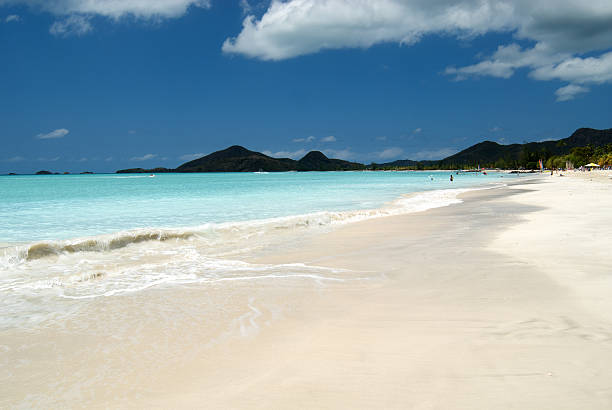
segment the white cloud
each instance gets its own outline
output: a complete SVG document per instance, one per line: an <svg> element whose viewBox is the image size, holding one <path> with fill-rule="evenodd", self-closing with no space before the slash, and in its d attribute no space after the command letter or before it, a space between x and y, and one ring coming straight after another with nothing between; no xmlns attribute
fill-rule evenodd
<svg viewBox="0 0 612 410"><path fill-rule="evenodd" d="M274 152L267 150L262 151L263 154L274 158L286 158L299 159L303 157L307 152L305 149L298 149L300 150L292 151L280 151Z"/></svg>
<svg viewBox="0 0 612 410"><path fill-rule="evenodd" d="M177 18L183 16L191 7L208 8L212 5L210 0L0 0L0 7L4 5L25 5L34 10L47 12L63 18L53 23L50 29L51 34L60 36L77 35L84 35L92 30L91 17L96 16L106 17L115 20L127 17L143 20L170 18Z"/></svg>
<svg viewBox="0 0 612 410"><path fill-rule="evenodd" d="M317 139L313 136L308 136L310 137L302 138L296 138L292 140L292 141L296 143L305 142L312 142Z"/></svg>
<svg viewBox="0 0 612 410"><path fill-rule="evenodd" d="M478 64L457 69L451 68L447 69L447 74L456 74L458 79L465 79L467 75L489 75L507 78L513 75L515 68L527 67L531 69L530 78L543 81L558 80L571 83L556 90L557 101L566 101L572 99L576 94L587 92L589 88L576 85L612 83L612 52L608 52L596 57L583 58L564 53L553 53L538 44L533 48L526 50L521 50L519 46L515 45L500 47L490 60L485 60ZM497 67L497 70L490 70L490 67Z"/></svg>
<svg viewBox="0 0 612 410"><path fill-rule="evenodd" d="M201 153L195 153L191 154L186 154L179 157L179 159L185 161L189 161L200 158L206 155L207 154Z"/></svg>
<svg viewBox="0 0 612 410"><path fill-rule="evenodd" d="M335 136L328 136L321 139L322 142L336 142L337 140Z"/></svg>
<svg viewBox="0 0 612 410"><path fill-rule="evenodd" d="M584 93L589 91L589 89L585 87L572 84L568 85L560 88L555 91L555 95L557 96L557 101L561 102L571 100L578 94Z"/></svg>
<svg viewBox="0 0 612 410"><path fill-rule="evenodd" d="M422 128L417 128L412 132L415 134L421 133L422 132Z"/></svg>
<svg viewBox="0 0 612 410"><path fill-rule="evenodd" d="M9 162L19 162L25 160L25 158L21 156L13 156L15 157L8 158L4 161Z"/></svg>
<svg viewBox="0 0 612 410"><path fill-rule="evenodd" d="M385 136L378 136L374 138L378 141L386 141L387 139L387 137Z"/></svg>
<svg viewBox="0 0 612 410"><path fill-rule="evenodd" d="M451 148L443 148L436 150L425 150L413 153L409 157L414 160L436 160L443 159L458 152L458 150Z"/></svg>
<svg viewBox="0 0 612 410"><path fill-rule="evenodd" d="M132 134L136 134L136 131L134 130L129 130L128 133L134 135Z"/></svg>
<svg viewBox="0 0 612 410"><path fill-rule="evenodd" d="M586 84L584 83L598 84L612 82L612 51L597 57L582 58L578 57L567 59L555 65L550 65L540 66L531 73L532 77L539 80L551 80L556 79L575 83Z"/></svg>
<svg viewBox="0 0 612 410"><path fill-rule="evenodd" d="M456 69L452 67L446 69L446 74L455 75L458 80L462 80L470 76L491 76L505 78L511 77L518 68L527 68L531 70L530 77L536 80L546 81L555 80L570 82L570 84L557 90L557 101L565 101L573 98L574 94L588 92L588 87L579 87L575 84L595 84L612 83L612 52L608 52L595 57L584 58L564 52L560 52L543 43L538 43L532 48L523 50L516 44L499 47L490 59L484 60L477 64ZM612 48L612 38L609 44Z"/></svg>
<svg viewBox="0 0 612 410"><path fill-rule="evenodd" d="M184 15L190 7L210 8L210 0L0 0L0 6L5 5L25 5L38 10L42 10L57 15L71 15L75 14L86 15L96 15L118 19L125 16L131 16L142 19L159 18L175 18Z"/></svg>
<svg viewBox="0 0 612 410"><path fill-rule="evenodd" d="M145 155L138 157L133 157L129 159L132 161L144 161L153 159L157 157L159 155L155 154L145 154Z"/></svg>
<svg viewBox="0 0 612 410"><path fill-rule="evenodd" d="M85 157L81 157L81 158L76 161L79 162L87 162L88 160L89 159Z"/></svg>
<svg viewBox="0 0 612 410"><path fill-rule="evenodd" d="M61 158L58 156L49 158L45 157L41 157L37 158L38 161L49 162L55 162L59 160Z"/></svg>
<svg viewBox="0 0 612 410"><path fill-rule="evenodd" d="M72 35L81 36L90 32L93 28L90 22L90 17L79 15L72 15L62 20L58 20L52 24L49 30L50 33L56 36L68 37Z"/></svg>
<svg viewBox="0 0 612 410"><path fill-rule="evenodd" d="M226 39L222 48L225 53L235 53L264 60L280 60L317 52L325 49L366 48L376 44L393 42L403 45L412 45L427 35L439 35L454 36L460 40L488 33L510 32L518 41L527 41L535 46L524 49L518 44L501 45L493 55L475 64L464 67L448 67L445 72L459 80L472 76L511 77L518 68L534 69L532 77L539 80L554 79L576 83L597 83L611 82L612 68L608 67L606 55L579 58L583 54L609 50L612 46L612 1L607 0L386 0L273 0L261 19L251 15L244 18L242 31L235 37ZM576 58L580 59L581 70L576 70L574 74L561 72ZM575 75L579 80L566 79Z"/></svg>
<svg viewBox="0 0 612 410"><path fill-rule="evenodd" d="M62 138L69 134L69 130L63 128L61 129L57 129L48 133L42 133L37 135L36 138L41 139L53 139Z"/></svg>
<svg viewBox="0 0 612 410"><path fill-rule="evenodd" d="M556 63L564 59L569 57L569 53L559 53L552 49L547 45L540 43L529 49L524 49L516 43L504 46L499 46L495 52L490 58L473 65L459 68L450 67L446 69L445 73L451 75L455 75L458 80L463 80L470 76L490 76L502 78L510 78L514 73L516 69L526 67L536 67Z"/></svg>
<svg viewBox="0 0 612 410"><path fill-rule="evenodd" d="M316 52L325 49L336 49L350 47L366 48L378 43L395 42L408 45L419 41L424 35L432 33L456 33L464 36L480 34L490 30L510 29L514 26L509 21L512 14L512 6L503 1L465 0L461 1L441 0L435 2L423 0L408 1L404 0L293 0L287 1L273 0L265 14L258 21L253 15L245 17L242 30L237 37L225 40L223 47L224 52L237 53L265 60L279 60Z"/></svg>
<svg viewBox="0 0 612 410"><path fill-rule="evenodd" d="M377 158L382 159L398 158L399 156L403 155L404 151L402 148L396 147L389 147L380 152L376 152L375 155Z"/></svg>
<svg viewBox="0 0 612 410"><path fill-rule="evenodd" d="M331 149L327 149L322 151L327 157L331 158L347 160L351 160L356 158L357 156L358 155L349 148L346 149L338 150Z"/></svg>
<svg viewBox="0 0 612 410"><path fill-rule="evenodd" d="M12 22L19 22L21 19L19 15L13 14L12 15L8 15L5 19L6 24L7 23Z"/></svg>
<svg viewBox="0 0 612 410"><path fill-rule="evenodd" d="M113 159L113 157L111 156L106 158L105 159L106 162L111 162Z"/></svg>
<svg viewBox="0 0 612 410"><path fill-rule="evenodd" d="M240 0L239 5L242 10L243 14L249 14L252 10L253 9L248 0Z"/></svg>

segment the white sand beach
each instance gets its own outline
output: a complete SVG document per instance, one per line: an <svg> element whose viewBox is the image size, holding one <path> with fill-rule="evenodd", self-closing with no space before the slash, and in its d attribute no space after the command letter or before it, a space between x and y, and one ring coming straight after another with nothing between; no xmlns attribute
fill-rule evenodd
<svg viewBox="0 0 612 410"><path fill-rule="evenodd" d="M314 264L383 273L387 279L364 289L338 290L304 309L234 351L226 350L227 359L219 361L230 384L222 386L195 373L193 377L201 382L188 391L167 396L164 404L190 405L207 402L213 407L290 408L543 409L606 409L612 407L612 299L612 259L607 255L612 237L612 182L595 173L546 178L505 188L467 194L463 204L412 215L361 222L317 238L294 252L263 257L268 262L306 260Z"/></svg>
<svg viewBox="0 0 612 410"><path fill-rule="evenodd" d="M387 217L354 223L302 240L284 248L266 249L248 261L259 263L303 263L346 270L367 279L319 285L260 287L253 298L254 284L242 293L232 293L235 306L249 305L239 325L240 331L209 341L216 322L201 319L200 312L215 301L217 293L192 287L155 291L114 302L101 301L95 318L80 318L80 324L26 334L3 335L4 366L11 369L11 386L4 385L1 407L27 406L55 397L46 407L182 408L453 409L608 409L612 407L612 263L609 252L612 235L612 181L600 173L546 176L496 189L475 191L462 195L463 203L408 215ZM130 337L119 337L111 331L95 333L97 321L116 322L117 332L129 324L117 321L116 312L130 311L137 319L144 312L157 312L129 329ZM49 347L45 353L38 346L44 339ZM77 379L91 381L75 388Z"/></svg>

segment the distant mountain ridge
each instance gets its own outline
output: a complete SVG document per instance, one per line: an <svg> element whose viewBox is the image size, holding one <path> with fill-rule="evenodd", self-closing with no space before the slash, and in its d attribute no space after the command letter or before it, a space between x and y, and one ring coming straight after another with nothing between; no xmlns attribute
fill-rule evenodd
<svg viewBox="0 0 612 410"><path fill-rule="evenodd" d="M612 144L612 129L599 130L590 128L580 128L569 137L557 140L504 145L491 141L483 141L441 160L414 161L409 159L367 166L359 163L329 158L319 151L311 151L298 161L288 158L274 158L259 152L251 151L241 146L235 145L180 165L177 169L157 168L150 169L136 168L120 170L116 173L153 173L176 172L252 172L263 171L272 172L295 171L334 171L376 169L396 169L400 168L421 169L454 169L480 166L484 167L517 168L521 166L534 167L535 161L553 156L566 155L574 148L587 146L600 147Z"/></svg>
<svg viewBox="0 0 612 410"><path fill-rule="evenodd" d="M251 151L241 146L235 145L223 150L214 152L210 154L183 164L176 168L176 172L255 172L260 170L270 172L289 171L295 169L294 160L286 158L277 159L258 152Z"/></svg>
<svg viewBox="0 0 612 410"><path fill-rule="evenodd" d="M511 165L524 161L542 159L555 155L569 155L571 148L582 147L589 145L596 147L612 144L612 129L599 130L590 128L581 128L565 139L517 144L503 145L490 141L484 141L439 161L438 165L442 167L456 168L462 166L493 166L497 163Z"/></svg>
<svg viewBox="0 0 612 410"><path fill-rule="evenodd" d="M230 147L182 164L175 169L160 168L150 169L135 168L120 170L116 173L149 173L182 172L186 173L195 172L255 172L259 171L274 172L299 171L336 171L365 169L365 165L342 160L329 158L319 151L311 151L298 161L288 158L274 158L259 152L251 151L241 146L235 145Z"/></svg>

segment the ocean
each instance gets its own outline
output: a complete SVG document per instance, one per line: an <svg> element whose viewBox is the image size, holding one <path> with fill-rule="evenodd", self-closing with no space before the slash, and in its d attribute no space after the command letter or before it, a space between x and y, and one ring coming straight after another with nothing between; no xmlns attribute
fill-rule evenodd
<svg viewBox="0 0 612 410"><path fill-rule="evenodd" d="M274 250L279 252L314 233L328 230L340 225L366 219L421 211L460 202L456 195L467 190L498 185L513 177L506 174L462 173L449 182L450 172L289 172L285 173L237 173L132 175L120 174L29 176L0 176L0 308L4 313L0 318L0 329L36 327L64 320L87 306L87 301L99 298L110 298L160 288L197 284L209 286L223 282L299 278L320 283L355 279L354 273L341 272L300 262L289 265L256 265L244 262L260 252Z"/></svg>

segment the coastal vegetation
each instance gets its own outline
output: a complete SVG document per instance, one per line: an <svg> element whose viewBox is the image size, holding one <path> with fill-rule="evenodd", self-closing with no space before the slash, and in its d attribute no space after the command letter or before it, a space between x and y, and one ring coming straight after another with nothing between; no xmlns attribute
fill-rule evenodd
<svg viewBox="0 0 612 410"><path fill-rule="evenodd" d="M439 161L399 161L383 164L373 164L376 169L406 169L425 170L448 169L468 169L480 167L487 168L510 169L538 169L540 159L549 168L565 168L567 161L571 162L576 168L594 161L600 165L611 165L612 141L612 129L600 130L588 128L582 128L577 130L569 137L563 139L517 144L504 145L491 141L483 141L457 153Z"/></svg>
<svg viewBox="0 0 612 410"><path fill-rule="evenodd" d="M159 168L149 169L135 168L116 171L119 173L135 173L192 172L255 172L259 171L274 172L299 171L328 171L361 170L366 169L365 165L338 159L330 159L319 151L311 151L298 161L288 158L274 158L259 152L251 151L243 147L235 145L228 148L185 163L175 169Z"/></svg>
<svg viewBox="0 0 612 410"><path fill-rule="evenodd" d="M326 171L365 170L430 170L487 168L510 169L538 169L540 159L549 168L565 168L568 162L577 167L593 162L603 165L612 165L612 129L601 130L582 128L577 130L569 137L563 139L505 145L490 141L483 141L444 159L416 161L407 159L386 163L373 163L369 165L329 158L319 151L311 151L298 161L288 158L276 158L235 145L180 165L177 169L161 168L144 169L140 168L133 168L116 171L119 173L209 172L241 172Z"/></svg>

